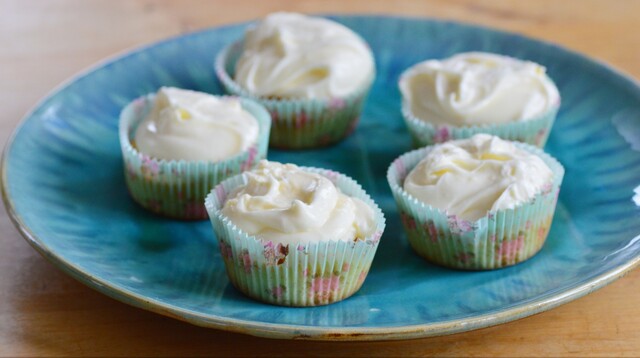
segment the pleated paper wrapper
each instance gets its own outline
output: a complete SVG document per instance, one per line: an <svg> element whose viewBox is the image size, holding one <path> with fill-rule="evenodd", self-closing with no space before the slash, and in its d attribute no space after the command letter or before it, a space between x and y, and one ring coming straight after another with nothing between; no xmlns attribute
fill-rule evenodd
<svg viewBox="0 0 640 358"><path fill-rule="evenodd" d="M326 241L307 243L284 244L261 240L242 231L220 212L230 192L247 182L245 176L241 175L226 180L220 184L207 196L206 205L230 281L238 290L250 297L260 301L277 305L292 306L312 306L325 305L345 299L357 292L367 276L385 225L385 219L380 209L358 184L347 176L328 170L313 168L302 169L321 174L333 181L344 194L361 199L373 209L376 223L376 228L373 234L365 239Z"/></svg>
<svg viewBox="0 0 640 358"><path fill-rule="evenodd" d="M475 222L464 220L420 201L406 192L403 188L404 180L411 170L432 150L433 146L423 148L406 153L395 160L388 169L387 178L397 205L401 220L411 247L421 256L433 263L447 267L459 269L478 270L494 269L513 265L526 260L534 255L542 248L550 229L564 172L562 165L555 159L536 147L522 143L513 143L519 148L538 156L549 166L553 174L552 181L539 193L529 201L518 205L513 209L499 210L490 213Z"/></svg>

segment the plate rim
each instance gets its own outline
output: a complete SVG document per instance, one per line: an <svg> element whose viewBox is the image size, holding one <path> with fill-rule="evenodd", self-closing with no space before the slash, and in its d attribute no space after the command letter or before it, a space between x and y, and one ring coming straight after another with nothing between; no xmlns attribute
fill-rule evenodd
<svg viewBox="0 0 640 358"><path fill-rule="evenodd" d="M330 340L360 341L413 339L453 334L493 326L540 313L577 299L608 285L640 265L640 254L617 266L589 280L552 295L508 308L471 317L433 323L399 326L361 327L318 326L266 323L201 313L155 300L122 287L107 280L96 277L55 253L23 222L10 196L7 178L7 168L10 152L17 135L33 114L55 95L73 83L101 68L132 55L166 43L216 30L249 24L252 20L204 28L196 31L179 34L141 45L126 48L102 59L77 72L52 88L25 113L15 126L5 143L0 161L0 191L7 215L22 237L38 252L55 266L83 284L120 302L199 326L262 337L285 339ZM604 68L613 73L640 92L640 82L627 73L601 60L551 42L514 32L466 22L420 16L369 14L343 14L316 13L312 15L336 18L376 18L433 22L490 31L498 34L512 36L555 48ZM640 234L630 241L640 239Z"/></svg>

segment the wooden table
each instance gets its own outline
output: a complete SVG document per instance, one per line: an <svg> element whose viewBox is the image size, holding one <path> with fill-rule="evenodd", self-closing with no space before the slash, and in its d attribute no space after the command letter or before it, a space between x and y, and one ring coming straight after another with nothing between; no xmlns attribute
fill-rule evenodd
<svg viewBox="0 0 640 358"><path fill-rule="evenodd" d="M640 356L640 269L602 290L548 312L503 325L452 336L406 341L357 343L341 343L268 340L197 327L122 304L90 289L63 274L44 259L21 238L2 208L0 214L0 356L54 356L247 355L252 356L289 355L364 356L383 355L566 356ZM0 108L4 108L0 121L0 138L4 142L24 113L40 98L61 81L106 56L143 44L188 31L260 17L272 11L284 9L301 12L401 14L445 18L476 23L522 33L561 44L612 64L640 79L639 1L625 0L583 1L579 0L509 1L427 1L337 0L323 1L267 0L199 1L0 1Z"/></svg>

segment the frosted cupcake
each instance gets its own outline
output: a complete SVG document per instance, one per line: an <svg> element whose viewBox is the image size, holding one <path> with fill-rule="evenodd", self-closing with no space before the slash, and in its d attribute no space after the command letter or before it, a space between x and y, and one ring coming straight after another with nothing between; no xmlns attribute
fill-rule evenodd
<svg viewBox="0 0 640 358"><path fill-rule="evenodd" d="M562 165L536 147L522 143L505 141L497 137L485 134L478 134L466 139L453 141L412 151L396 159L389 168L387 176L410 244L416 252L430 261L444 266L463 269L492 269L512 265L528 259L540 250L549 232L564 171Z"/></svg>
<svg viewBox="0 0 640 358"><path fill-rule="evenodd" d="M367 94L375 76L373 55L364 40L345 26L324 18L305 16L300 14L279 12L271 14L247 30L243 40L233 44L220 52L216 59L216 73L228 93L254 99L264 105L272 115L271 146L282 148L308 148L324 146L337 142L349 134L356 126Z"/></svg>
<svg viewBox="0 0 640 358"><path fill-rule="evenodd" d="M546 74L545 68L535 63L489 53L471 52L459 54L444 60L431 60L419 63L406 70L400 77L399 85L402 95L402 110L404 118L416 146L421 146L444 142L448 140L467 138L477 133L488 133L505 139L523 142L542 147L546 142L560 104L560 96L557 88L553 82Z"/></svg>
<svg viewBox="0 0 640 358"><path fill-rule="evenodd" d="M137 99L123 109L120 118L120 140L125 166L127 186L133 199L145 208L155 213L174 218L187 219L205 219L207 215L204 205L204 198L213 187L224 179L254 167L260 159L265 158L267 151L269 131L271 122L268 113L262 106L250 100L228 97L219 97L199 92L162 86L156 94Z"/></svg>
<svg viewBox="0 0 640 358"><path fill-rule="evenodd" d="M328 304L348 298L359 289L367 275L385 225L383 213L358 184L346 176L329 170L299 167L290 164L262 161L256 169L224 181L207 196L206 204L230 281L237 289L252 298L274 304L290 306L311 306Z"/></svg>

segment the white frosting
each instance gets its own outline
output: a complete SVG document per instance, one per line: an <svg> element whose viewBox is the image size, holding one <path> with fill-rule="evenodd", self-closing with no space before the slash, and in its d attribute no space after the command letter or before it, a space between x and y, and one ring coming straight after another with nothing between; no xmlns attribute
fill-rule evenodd
<svg viewBox="0 0 640 358"><path fill-rule="evenodd" d="M363 239L373 234L375 227L373 210L361 200L345 195L327 178L319 174L308 172L292 164L282 164L262 160L256 169L245 173L248 182L231 193L222 210L223 214L242 230L261 239L286 244L333 240L347 240Z"/></svg>
<svg viewBox="0 0 640 358"><path fill-rule="evenodd" d="M457 126L512 122L528 120L540 115L558 105L560 96L557 88L545 73L546 69L538 64L509 57L486 53L473 52L459 54L441 61L431 60L416 64L401 76L399 84L405 103L415 117L436 125L452 125Z"/></svg>
<svg viewBox="0 0 640 358"><path fill-rule="evenodd" d="M424 203L443 210L467 220L474 221L484 216L490 211L512 208L531 199L547 185L551 183L553 172L539 157L516 147L510 142L485 134L478 134L470 138L448 142L437 146L409 173L404 183L404 190Z"/></svg>
<svg viewBox="0 0 640 358"><path fill-rule="evenodd" d="M162 87L156 94L153 107L148 115L138 127L135 134L135 145L141 153L160 159L170 160L217 161L229 158L247 149L257 141L259 129L258 121L248 112L243 109L239 100L234 98L222 98L199 92L167 87Z"/></svg>
<svg viewBox="0 0 640 358"><path fill-rule="evenodd" d="M246 32L243 52L237 63L235 71L235 80L248 91L259 96L277 96L287 98L328 98L343 97L352 93L367 82L374 73L374 61L371 52L362 39L345 26L326 19L306 16L300 14L279 12L271 14Z"/></svg>

